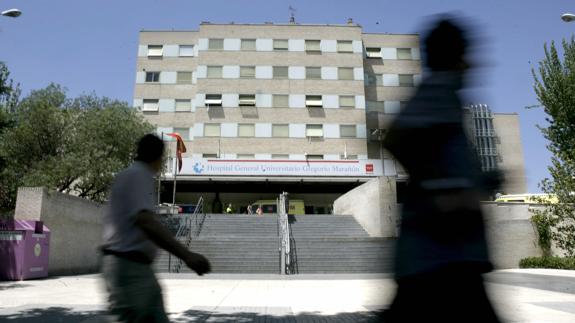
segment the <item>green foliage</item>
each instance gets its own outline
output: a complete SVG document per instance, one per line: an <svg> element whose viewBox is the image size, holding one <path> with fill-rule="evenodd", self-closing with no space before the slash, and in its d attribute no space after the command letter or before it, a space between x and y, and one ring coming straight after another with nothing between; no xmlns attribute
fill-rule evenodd
<svg viewBox="0 0 575 323"><path fill-rule="evenodd" d="M537 268L558 269L575 270L575 257L564 257L566 258L558 257L528 257L520 260L519 265L520 268Z"/></svg>
<svg viewBox="0 0 575 323"><path fill-rule="evenodd" d="M539 64L538 73L533 69L535 84L534 88L540 103L546 114L547 127L538 126L549 143L547 147L552 154L552 164L549 168L551 177L542 181L540 185L543 191L557 196L559 203L549 205L541 217L552 226L550 233L553 242L570 256L575 256L575 38L562 41L563 57L561 57L554 43L549 47L545 45L545 57Z"/></svg>
<svg viewBox="0 0 575 323"><path fill-rule="evenodd" d="M551 220L549 216L547 216L546 211L536 210L534 215L531 219L535 226L537 230L538 236L538 244L542 251L544 256L550 256L551 252L552 240L552 231L551 229L552 225Z"/></svg>
<svg viewBox="0 0 575 323"><path fill-rule="evenodd" d="M64 89L57 85L52 84L43 89L34 91L18 104L13 116L16 125L6 129L0 136L0 156L6 163L0 171L0 209L10 209L14 207L18 186L44 186L63 192L72 193L96 201L103 201L115 173L129 165L133 159L135 151L135 142L144 134L150 132L152 128L135 109L128 107L126 103L93 95L84 95L74 99L68 99Z"/></svg>
<svg viewBox="0 0 575 323"><path fill-rule="evenodd" d="M5 129L13 126L15 122L13 116L18 100L20 93L19 85L14 85L14 82L10 78L10 74L6 65L2 62L0 62L0 137ZM0 156L0 201L7 199L10 193L9 184L6 179L1 176L2 172L6 167L6 160Z"/></svg>
<svg viewBox="0 0 575 323"><path fill-rule="evenodd" d="M12 79L10 79L10 73L6 65L2 62L0 62L0 110L5 113L13 112L17 104L20 93L20 89L18 84L15 85ZM0 119L0 130L2 126L2 121Z"/></svg>

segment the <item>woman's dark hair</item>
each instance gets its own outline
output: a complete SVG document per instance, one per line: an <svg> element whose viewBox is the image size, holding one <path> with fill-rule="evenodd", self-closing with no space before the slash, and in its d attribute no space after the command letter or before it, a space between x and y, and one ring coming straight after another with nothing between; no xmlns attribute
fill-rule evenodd
<svg viewBox="0 0 575 323"><path fill-rule="evenodd" d="M137 152L135 160L144 162L149 163L161 159L164 152L164 142L157 136L153 134L147 134L138 141L137 146Z"/></svg>
<svg viewBox="0 0 575 323"><path fill-rule="evenodd" d="M427 60L427 66L433 70L449 70L455 68L463 62L466 50L468 46L468 39L465 30L460 27L451 19L442 19L438 21L425 38L424 43Z"/></svg>

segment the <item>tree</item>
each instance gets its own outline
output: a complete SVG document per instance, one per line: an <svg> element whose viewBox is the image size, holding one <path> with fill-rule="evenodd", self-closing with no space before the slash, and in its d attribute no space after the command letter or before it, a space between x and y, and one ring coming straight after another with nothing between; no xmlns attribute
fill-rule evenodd
<svg viewBox="0 0 575 323"><path fill-rule="evenodd" d="M16 125L6 130L0 137L0 158L6 159L6 166L0 173L0 181L6 185L4 197L0 199L0 207L6 209L14 208L17 189L20 186L43 186L63 192L73 194L96 201L105 200L109 186L115 173L128 166L133 158L135 151L135 142L144 134L150 132L152 128L135 109L130 108L126 103L93 95L84 95L74 99L67 99L65 89L57 85L52 84L44 89L34 91L18 104L15 114Z"/></svg>
<svg viewBox="0 0 575 323"><path fill-rule="evenodd" d="M6 65L2 62L0 62L0 138L5 129L14 125L14 120L13 116L18 100L20 93L19 85L14 85L13 79L10 79L10 73ZM6 160L0 156L0 201L7 199L10 191L8 187L9 185L1 175L6 166Z"/></svg>
<svg viewBox="0 0 575 323"><path fill-rule="evenodd" d="M575 257L575 39L562 41L563 57L561 58L556 46L552 41L550 48L545 44L545 57L539 64L538 73L532 70L535 81L534 88L540 103L546 114L547 127L538 126L549 143L547 147L552 154L551 165L548 167L551 177L543 180L540 185L543 191L557 196L559 203L548 205L546 209L538 214L538 221L551 228L548 232L550 237L556 245L565 251L568 256ZM547 232L543 229L539 228L539 232Z"/></svg>
<svg viewBox="0 0 575 323"><path fill-rule="evenodd" d="M3 112L13 112L17 104L20 93L20 89L18 84L15 85L12 79L10 79L10 73L6 65L2 62L0 62L0 107Z"/></svg>

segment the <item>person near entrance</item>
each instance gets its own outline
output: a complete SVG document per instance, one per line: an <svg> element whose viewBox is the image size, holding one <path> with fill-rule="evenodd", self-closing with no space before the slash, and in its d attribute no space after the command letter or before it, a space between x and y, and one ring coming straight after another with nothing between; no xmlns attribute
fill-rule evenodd
<svg viewBox="0 0 575 323"><path fill-rule="evenodd" d="M395 276L397 287L395 298L389 309L383 313L383 322L472 322L493 323L500 322L487 297L481 275L493 269L489 259L484 225L479 199L500 184L500 177L495 173L482 173L479 161L465 134L461 101L458 92L463 89L466 72L469 67L466 53L469 46L467 32L452 18L443 18L436 22L425 40L426 62L430 72L419 87L415 95L387 130L383 145L403 165L410 177L402 212L400 234L396 245Z"/></svg>
<svg viewBox="0 0 575 323"><path fill-rule="evenodd" d="M101 269L108 296L109 314L115 322L169 322L165 311L160 287L151 266L157 251L157 247L164 249L182 260L191 269L200 275L210 272L210 263L204 256L190 251L176 240L172 235L156 218L155 211L154 176L161 170L164 147L163 141L155 135L147 134L138 142L135 162L117 175L111 188L109 208L103 219L103 236Z"/></svg>
<svg viewBox="0 0 575 323"><path fill-rule="evenodd" d="M228 214L232 214L233 212L233 208L231 203L229 203L226 209L226 213Z"/></svg>

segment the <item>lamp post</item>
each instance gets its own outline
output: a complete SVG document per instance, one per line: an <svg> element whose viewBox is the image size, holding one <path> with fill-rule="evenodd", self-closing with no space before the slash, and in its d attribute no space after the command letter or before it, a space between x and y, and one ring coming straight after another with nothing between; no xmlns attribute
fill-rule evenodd
<svg viewBox="0 0 575 323"><path fill-rule="evenodd" d="M14 18L18 17L23 13L18 9L13 8L13 9L6 10L1 12L0 15L8 17L11 17Z"/></svg>
<svg viewBox="0 0 575 323"><path fill-rule="evenodd" d="M561 15L561 19L565 22L571 22L575 21L575 14L569 13L565 13Z"/></svg>

